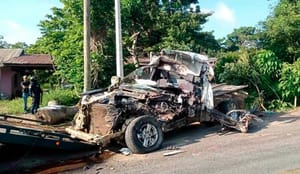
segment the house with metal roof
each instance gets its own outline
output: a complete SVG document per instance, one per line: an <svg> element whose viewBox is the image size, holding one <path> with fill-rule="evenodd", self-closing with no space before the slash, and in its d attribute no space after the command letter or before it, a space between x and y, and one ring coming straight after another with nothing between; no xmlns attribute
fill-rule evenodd
<svg viewBox="0 0 300 174"><path fill-rule="evenodd" d="M24 49L0 49L0 99L8 98L9 99L19 96L21 96L21 87L20 85L23 75L32 75L33 70L49 70L53 69L53 61L51 56L46 54L25 54Z"/></svg>

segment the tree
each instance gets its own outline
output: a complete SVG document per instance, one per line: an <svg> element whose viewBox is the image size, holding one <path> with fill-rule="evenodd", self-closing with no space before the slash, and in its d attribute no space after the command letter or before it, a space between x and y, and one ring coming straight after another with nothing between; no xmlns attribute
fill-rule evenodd
<svg viewBox="0 0 300 174"><path fill-rule="evenodd" d="M198 1L186 0L169 1L133 0L122 0L121 8L122 16L122 30L125 57L137 57L151 51L158 51L163 48L180 49L211 53L216 52L218 45L211 32L201 32L201 25L207 21L206 19L210 14L199 13L199 9L192 12L188 10L190 4ZM38 39L35 45L31 46L28 51L38 53L47 53L53 55L56 69L55 74L60 82L66 82L75 84L79 91L82 87L83 73L82 43L83 37L82 33L83 29L82 8L83 5L81 0L61 0L64 5L64 8L52 8L53 14L47 16L47 19L40 23L42 33L42 37ZM113 1L97 0L91 0L91 27L92 73L93 88L106 86L111 76L115 74L115 50L114 7Z"/></svg>
<svg viewBox="0 0 300 174"><path fill-rule="evenodd" d="M179 49L192 51L197 52L205 53L212 52L216 52L219 48L218 44L211 32L202 32L202 25L208 21L207 17L209 17L212 13L202 13L200 8L198 8L194 11L190 9L191 3L195 3L198 1L189 1L163 1L162 5L164 9L161 13L161 20L162 26L164 26L165 35L162 36L162 42L158 44L158 47L163 48Z"/></svg>
<svg viewBox="0 0 300 174"><path fill-rule="evenodd" d="M10 46L8 47L15 49L13 48L18 48L25 49L29 46L24 42L18 42L14 44L10 44Z"/></svg>
<svg viewBox="0 0 300 174"><path fill-rule="evenodd" d="M144 56L142 52L151 51L148 48L160 42L159 35L159 29L156 25L160 9L159 5L157 1L149 0L121 0L122 25L124 42L126 50L124 50L124 56L127 57L132 58L135 65L137 66L139 65L138 58L140 56Z"/></svg>
<svg viewBox="0 0 300 174"><path fill-rule="evenodd" d="M10 48L14 49L18 48L23 49L25 49L29 46L24 42L17 42L14 44L10 44L6 42L8 41L5 41L3 36L1 34L0 37L0 48Z"/></svg>
<svg viewBox="0 0 300 174"><path fill-rule="evenodd" d="M300 24L300 1L290 0L280 0L273 10L272 14L268 17L266 21L261 22L260 28L248 27L242 27L234 30L234 32L228 35L221 43L225 51L235 51L226 53L220 54L216 69L220 74L217 73L217 79L222 82L237 84L249 84L250 95L255 89L259 97L263 94L264 100L268 105L269 108L275 109L283 107L285 108L289 106L291 102L299 96L299 68L298 64L300 49L299 45L300 32L299 28ZM252 47L256 49L247 49Z"/></svg>
<svg viewBox="0 0 300 174"><path fill-rule="evenodd" d="M278 80L280 77L281 63L273 52L265 50L258 50L260 51L242 49L238 51L234 52L223 53L219 59L215 69L216 69L217 79L220 82L224 82L229 84L242 85L249 85L248 90L251 95L258 97L257 101L258 100L261 107L265 109L265 104L269 105L272 100L281 100L280 92L278 86L279 83Z"/></svg>
<svg viewBox="0 0 300 174"><path fill-rule="evenodd" d="M300 59L299 59L292 64L286 63L284 64L282 69L280 81L279 86L282 91L282 94L286 101L293 103L292 102L294 98L294 103L297 104L297 98L299 98L300 96Z"/></svg>
<svg viewBox="0 0 300 174"><path fill-rule="evenodd" d="M265 48L271 50L283 61L291 63L295 61L296 59L300 57L300 32L299 28L300 24L300 1L294 0L280 0L278 4L275 8L272 14L267 19L263 24L264 33L264 37L267 37L264 41Z"/></svg>
<svg viewBox="0 0 300 174"><path fill-rule="evenodd" d="M0 48L8 48L8 43L5 41L3 36L1 34L0 37Z"/></svg>
<svg viewBox="0 0 300 174"><path fill-rule="evenodd" d="M227 51L236 51L242 48L256 48L258 43L257 33L257 29L254 27L239 27L241 28L233 29L235 30L231 33L227 35L226 39L224 39L221 41L221 45L224 50Z"/></svg>
<svg viewBox="0 0 300 174"><path fill-rule="evenodd" d="M126 49L125 56L132 57L135 59L134 63L137 63L137 57L151 51L157 52L164 48L175 49L179 49L205 53L215 53L220 47L211 32L203 32L201 26L207 21L207 17L211 15L210 13L205 14L200 12L200 7L195 11L191 11L190 8L191 3L196 3L199 1L191 0L163 1L139 0L135 1L131 0L122 0L122 11L123 35Z"/></svg>
<svg viewBox="0 0 300 174"><path fill-rule="evenodd" d="M59 83L73 83L80 92L83 86L83 62L83 10L83 4L81 0L77 0L73 1L69 0L61 0L65 7L61 8L52 8L53 15L47 15L47 19L40 23L42 37L38 39L35 45L31 46L28 50L29 52L42 53L53 54L56 71L54 74L57 76ZM103 58L106 51L111 55L113 44L104 44L105 40L109 37L114 35L109 34L113 24L113 2L109 1L103 1L91 0L91 34L92 64L97 63L101 60L93 60ZM99 77L100 70L98 66L92 65L96 69L92 69L93 73L93 77ZM111 76L114 72L113 66L109 65L113 71L107 71L100 75L105 76ZM103 83L97 79L91 79L94 83L93 88L101 86L99 83ZM114 61L110 55L110 59L106 59L106 61ZM98 75L95 75L97 70L98 71Z"/></svg>

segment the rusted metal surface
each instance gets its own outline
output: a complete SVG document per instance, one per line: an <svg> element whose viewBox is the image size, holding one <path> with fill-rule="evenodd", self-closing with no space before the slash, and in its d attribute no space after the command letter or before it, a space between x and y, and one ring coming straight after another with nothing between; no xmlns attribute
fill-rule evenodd
<svg viewBox="0 0 300 174"><path fill-rule="evenodd" d="M42 125L46 122L42 122L38 120L35 120L26 118L22 118L15 116L9 116L1 115L0 118L2 117L7 119L0 119L0 125L14 126L22 128L31 128L36 130L45 131L54 131L61 132L65 133L65 126L56 126Z"/></svg>
<svg viewBox="0 0 300 174"><path fill-rule="evenodd" d="M22 49L5 49L1 48L0 51L0 63L1 65L4 61L5 62L11 58L16 57L18 57L22 55L23 53L24 55L24 50Z"/></svg>
<svg viewBox="0 0 300 174"><path fill-rule="evenodd" d="M24 123L29 122L33 124L46 124L48 123L40 120L38 120L33 117L31 116L33 115L28 116L30 115L26 115L22 117L20 116L12 115L0 114L0 120L6 121L8 120L18 122L23 122L21 123L26 122Z"/></svg>
<svg viewBox="0 0 300 174"><path fill-rule="evenodd" d="M97 103L93 105L92 105L90 109L90 113L91 117L90 118L89 133L103 135L109 134L111 130L113 122L113 120L115 117L115 115L113 115L113 111L109 112L108 110L110 109L109 107L105 107L101 104Z"/></svg>

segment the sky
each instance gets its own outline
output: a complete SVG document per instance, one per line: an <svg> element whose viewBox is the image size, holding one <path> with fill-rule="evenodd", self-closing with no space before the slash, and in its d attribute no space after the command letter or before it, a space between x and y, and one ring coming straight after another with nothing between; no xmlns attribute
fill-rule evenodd
<svg viewBox="0 0 300 174"><path fill-rule="evenodd" d="M28 44L33 44L37 39L37 38L41 36L40 32L40 28L38 26L41 20L45 20L47 14L51 14L51 8L55 6L58 7L62 7L62 4L57 0L0 0L0 35L4 36L3 40L11 44L18 42L24 42Z"/></svg>
<svg viewBox="0 0 300 174"><path fill-rule="evenodd" d="M204 26L204 30L209 31L214 31L214 36L218 39L224 37L232 32L236 28L247 26L253 26L253 27L257 26L260 21L264 21L271 13L273 8L278 2L278 0L200 0L200 7L201 11L206 12L213 12L213 15L208 18L208 22Z"/></svg>
<svg viewBox="0 0 300 174"><path fill-rule="evenodd" d="M208 22L204 26L204 31L213 31L214 36L218 39L224 37L234 31L234 28L238 28L244 26L257 26L259 21L264 21L271 12L271 7L275 6L278 0L199 0L201 12L213 12L213 15L208 18ZM63 7L59 0L0 0L0 35L4 36L3 40L11 44L18 42L24 42L28 44L32 44L41 36L39 27L38 26L41 20L45 20L47 14L51 14L51 7Z"/></svg>

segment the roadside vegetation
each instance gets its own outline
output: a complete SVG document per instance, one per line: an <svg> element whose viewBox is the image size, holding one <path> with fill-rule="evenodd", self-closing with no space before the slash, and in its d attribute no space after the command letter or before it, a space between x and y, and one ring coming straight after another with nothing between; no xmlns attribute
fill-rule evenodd
<svg viewBox="0 0 300 174"><path fill-rule="evenodd" d="M247 100L249 109L254 107L264 110L285 110L299 105L300 89L300 10L300 1L294 0L279 0L277 4L272 4L272 11L267 18L256 26L246 26L238 28L224 38L217 41L212 32L203 31L203 26L209 19L212 13L203 13L201 8L201 1L193 0L163 1L143 0L121 0L122 21L123 51L125 62L125 75L139 65L139 57L149 57L151 52L158 52L163 48L191 51L209 55L217 58L215 82L239 85L248 85L247 91L249 95ZM55 72L37 74L40 80L44 78L45 82L60 86L71 83L74 87L74 93L82 91L83 85L83 8L82 0L60 0L64 4L63 8L52 8L52 14L48 15L46 20L40 22L42 35L35 44L29 46L19 43L20 46L25 47L27 53L45 53L53 56L55 65ZM110 82L110 77L115 75L115 50L114 5L114 1L98 0L91 0L91 33L92 87L94 89L108 86ZM49 99L70 100L63 97L65 93L59 92L48 97ZM193 9L189 8L192 3L200 3ZM2 41L0 36L0 48Z"/></svg>
<svg viewBox="0 0 300 174"><path fill-rule="evenodd" d="M46 91L43 93L42 102L40 106L40 107L47 106L48 102L53 100L57 102L60 105L72 106L78 103L79 101L79 97L75 91L70 89L53 89L55 90ZM15 98L17 99L9 100L0 100L0 113L3 114L20 114L24 113L23 108L23 99L21 98ZM30 107L32 102L32 100L30 96L28 99L28 107Z"/></svg>

